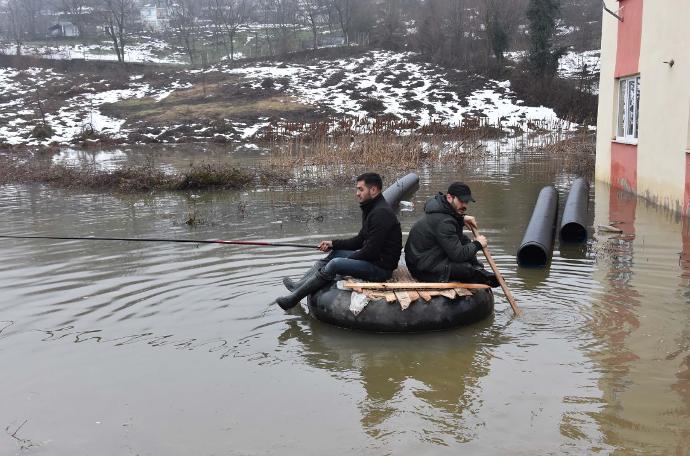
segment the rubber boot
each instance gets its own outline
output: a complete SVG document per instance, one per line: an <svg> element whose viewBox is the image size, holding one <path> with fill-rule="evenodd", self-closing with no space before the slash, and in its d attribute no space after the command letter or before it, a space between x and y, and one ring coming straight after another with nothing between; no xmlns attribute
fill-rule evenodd
<svg viewBox="0 0 690 456"><path fill-rule="evenodd" d="M319 260L312 265L312 266L299 280L294 281L288 277L283 277L283 283L287 289L291 292L301 286L308 278L327 264L327 260Z"/></svg>
<svg viewBox="0 0 690 456"><path fill-rule="evenodd" d="M301 299L329 284L332 281L323 277L321 273L317 271L316 273L307 278L301 286L293 291L290 295L277 298L276 302L282 309L287 310L297 305Z"/></svg>
<svg viewBox="0 0 690 456"><path fill-rule="evenodd" d="M482 279L477 283L483 283L488 285L493 288L500 286L497 276L493 272L482 269L478 269L478 279Z"/></svg>

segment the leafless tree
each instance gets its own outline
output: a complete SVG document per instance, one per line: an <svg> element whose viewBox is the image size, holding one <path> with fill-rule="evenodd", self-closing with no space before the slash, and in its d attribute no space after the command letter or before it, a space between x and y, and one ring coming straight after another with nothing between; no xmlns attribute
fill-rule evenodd
<svg viewBox="0 0 690 456"><path fill-rule="evenodd" d="M303 20L309 27L312 33L312 46L313 50L318 50L318 30L324 21L324 17L328 17L327 5L326 0L298 0L298 8L299 14Z"/></svg>
<svg viewBox="0 0 690 456"><path fill-rule="evenodd" d="M343 35L346 46L349 46L353 12L353 0L331 0L331 6L335 12Z"/></svg>
<svg viewBox="0 0 690 456"><path fill-rule="evenodd" d="M194 65L196 60L196 45L199 32L199 14L201 7L199 0L178 0L177 4L170 7L171 21L171 26L181 40L192 65Z"/></svg>
<svg viewBox="0 0 690 456"><path fill-rule="evenodd" d="M269 51L272 55L277 47L279 54L286 54L290 48L290 41L295 35L295 29L298 25L298 5L296 0L264 0L261 5L264 12L264 23L273 25L265 28L265 37L269 47Z"/></svg>
<svg viewBox="0 0 690 456"><path fill-rule="evenodd" d="M18 3L23 11L23 16L25 24L25 31L29 38L34 39L37 37L37 20L39 16L39 13L44 5L42 0L23 0Z"/></svg>
<svg viewBox="0 0 690 456"><path fill-rule="evenodd" d="M247 21L249 12L247 0L210 0L209 9L212 23L221 36L226 37L229 43L229 49L228 56L232 62L234 59L234 41L239 27Z"/></svg>
<svg viewBox="0 0 690 456"><path fill-rule="evenodd" d="M402 34L402 26L401 19L402 15L401 0L384 0L379 3L379 7L377 11L379 17L376 26L376 33L375 42L386 47L395 47L401 44L399 38Z"/></svg>
<svg viewBox="0 0 690 456"><path fill-rule="evenodd" d="M90 0L56 0L56 6L62 9L63 12L69 15L72 22L78 29L80 38L86 35L85 31L84 14L87 10L88 7L92 6L93 2Z"/></svg>
<svg viewBox="0 0 690 456"><path fill-rule="evenodd" d="M124 63L125 59L125 48L127 39L128 27L130 27L135 4L133 0L102 0L102 4L104 17L104 26L106 34L111 40L119 62Z"/></svg>

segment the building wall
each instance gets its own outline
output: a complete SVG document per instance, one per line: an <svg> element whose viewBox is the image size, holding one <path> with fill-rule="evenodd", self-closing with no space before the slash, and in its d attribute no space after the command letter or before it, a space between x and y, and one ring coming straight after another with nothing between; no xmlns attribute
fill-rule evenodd
<svg viewBox="0 0 690 456"><path fill-rule="evenodd" d="M618 21L613 17L604 13L602 20L599 96L597 127L597 142L595 176L596 180L611 184L611 142L615 137L615 121L616 93L614 85L614 77L616 65L617 37ZM611 0L606 0L609 5Z"/></svg>
<svg viewBox="0 0 690 456"><path fill-rule="evenodd" d="M690 35L687 30L690 19L690 2L679 2L672 0L606 0L607 5L614 10L620 7L624 21L620 22L608 14L604 14L602 24L602 46L596 165L596 179L622 189L634 192L658 204L686 214L690 198L690 159L687 154L690 144ZM622 144L615 141L617 110L617 77L633 75L640 72L640 97L639 130L637 145ZM662 62L671 60L675 61L672 67Z"/></svg>
<svg viewBox="0 0 690 456"><path fill-rule="evenodd" d="M688 143L688 123L690 115L690 32L690 1L649 0L644 3L643 30L640 60L641 87L640 104L640 130L638 146L638 168L637 193L656 203L686 213L687 204L685 200L686 166ZM675 63L672 67L664 62L672 59Z"/></svg>

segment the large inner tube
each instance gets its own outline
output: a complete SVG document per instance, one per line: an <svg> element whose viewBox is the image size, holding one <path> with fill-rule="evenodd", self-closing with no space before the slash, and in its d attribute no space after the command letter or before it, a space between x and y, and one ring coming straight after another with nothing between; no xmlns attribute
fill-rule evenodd
<svg viewBox="0 0 690 456"><path fill-rule="evenodd" d="M560 227L560 237L563 242L580 243L587 240L586 220L588 205L588 199L589 183L583 178L578 178L573 182L566 201Z"/></svg>
<svg viewBox="0 0 690 456"><path fill-rule="evenodd" d="M399 303L389 303L384 300L372 300L357 316L350 310L351 292L338 289L334 283L332 286L323 288L308 297L308 304L311 314L321 321L345 328L378 332L417 332L441 330L474 323L490 316L494 310L494 297L491 289L476 290L471 296L458 297L451 299L441 296L434 296L428 303L419 298L403 311Z"/></svg>
<svg viewBox="0 0 690 456"><path fill-rule="evenodd" d="M383 196L392 207L397 207L403 198L412 194L419 188L419 176L415 173L409 173L396 181L382 192Z"/></svg>
<svg viewBox="0 0 690 456"><path fill-rule="evenodd" d="M558 205L558 194L553 186L546 186L541 190L533 211L532 216L528 225L517 253L517 261L520 266L531 267L542 267L546 265L552 252Z"/></svg>

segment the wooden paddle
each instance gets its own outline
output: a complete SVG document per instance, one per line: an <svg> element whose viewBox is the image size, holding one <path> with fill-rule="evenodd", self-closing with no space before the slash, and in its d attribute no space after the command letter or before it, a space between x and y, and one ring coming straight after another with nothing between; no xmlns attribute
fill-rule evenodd
<svg viewBox="0 0 690 456"><path fill-rule="evenodd" d="M482 249L485 256L498 280L501 287L516 316L521 315L521 312L516 303L502 276L489 251L487 247L483 247ZM470 227L473 234L476 238L479 234L476 228Z"/></svg>

